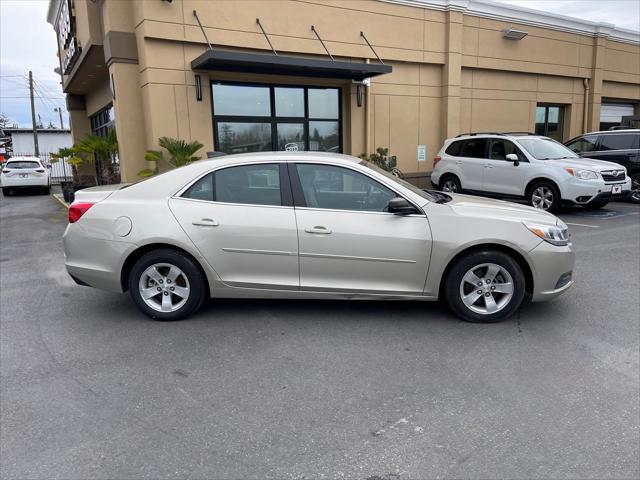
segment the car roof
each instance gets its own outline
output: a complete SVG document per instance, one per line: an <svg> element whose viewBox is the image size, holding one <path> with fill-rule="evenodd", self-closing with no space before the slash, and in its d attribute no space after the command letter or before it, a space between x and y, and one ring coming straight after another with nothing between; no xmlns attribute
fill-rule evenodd
<svg viewBox="0 0 640 480"><path fill-rule="evenodd" d="M589 132L582 135L581 136L591 135L598 134L605 134L603 135L610 134L631 133L633 133L640 134L640 129L617 129L615 130L611 130L599 131Z"/></svg>
<svg viewBox="0 0 640 480"><path fill-rule="evenodd" d="M310 161L320 161L335 160L353 163L359 163L361 159L348 155L335 153L321 152L295 151L271 151L267 152L258 152L224 155L197 161L195 164L213 163L219 165L229 165L254 161L269 161L271 160L279 162Z"/></svg>
<svg viewBox="0 0 640 480"><path fill-rule="evenodd" d="M478 133L471 133L461 134L455 137L447 139L448 141L459 140L463 140L471 138L515 138L519 138L523 137L530 138L550 138L545 136L533 134L525 132L501 133L484 133L480 132Z"/></svg>

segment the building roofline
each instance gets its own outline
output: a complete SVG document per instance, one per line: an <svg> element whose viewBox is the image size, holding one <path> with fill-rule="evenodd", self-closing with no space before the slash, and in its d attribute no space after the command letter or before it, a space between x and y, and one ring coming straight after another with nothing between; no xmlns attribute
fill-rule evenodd
<svg viewBox="0 0 640 480"><path fill-rule="evenodd" d="M19 127L11 127L7 128L3 128L2 130L5 134L18 133L33 133L33 128ZM71 129L47 128L38 128L37 131L39 133L71 133Z"/></svg>
<svg viewBox="0 0 640 480"><path fill-rule="evenodd" d="M384 2L411 6L420 8L444 11L458 11L467 15L551 29L571 33L594 37L605 37L615 41L636 45L640 45L640 31L636 31L617 27L613 24L601 22L595 22L564 15L548 13L543 11L489 0L378 0Z"/></svg>

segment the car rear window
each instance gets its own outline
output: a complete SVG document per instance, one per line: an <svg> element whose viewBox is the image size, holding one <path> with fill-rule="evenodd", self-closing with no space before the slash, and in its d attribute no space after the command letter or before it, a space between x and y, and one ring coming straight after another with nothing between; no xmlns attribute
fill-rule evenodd
<svg viewBox="0 0 640 480"><path fill-rule="evenodd" d="M459 156L463 157L478 158L486 158L487 139L481 139L473 139L465 140L461 149Z"/></svg>
<svg viewBox="0 0 640 480"><path fill-rule="evenodd" d="M455 156L459 156L460 149L462 144L462 141L453 141L444 152L448 155Z"/></svg>
<svg viewBox="0 0 640 480"><path fill-rule="evenodd" d="M11 162L8 162L5 166L5 168L10 169L35 169L40 168L40 164L38 162L34 161L15 161Z"/></svg>
<svg viewBox="0 0 640 480"><path fill-rule="evenodd" d="M638 142L640 135L632 134L609 134L601 136L599 150L620 150L635 149L639 148Z"/></svg>

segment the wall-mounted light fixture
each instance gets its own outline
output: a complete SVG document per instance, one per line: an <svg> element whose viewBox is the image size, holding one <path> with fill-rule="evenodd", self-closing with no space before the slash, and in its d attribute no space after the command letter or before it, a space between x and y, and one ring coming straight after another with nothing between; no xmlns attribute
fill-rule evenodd
<svg viewBox="0 0 640 480"><path fill-rule="evenodd" d="M202 92L201 81L201 77L198 73L195 76L195 82L196 100L198 101L202 101Z"/></svg>
<svg viewBox="0 0 640 480"><path fill-rule="evenodd" d="M514 28L510 28L503 30L502 29L502 34L503 38L511 40L520 40L524 38L524 37L528 35L528 32L520 30Z"/></svg>

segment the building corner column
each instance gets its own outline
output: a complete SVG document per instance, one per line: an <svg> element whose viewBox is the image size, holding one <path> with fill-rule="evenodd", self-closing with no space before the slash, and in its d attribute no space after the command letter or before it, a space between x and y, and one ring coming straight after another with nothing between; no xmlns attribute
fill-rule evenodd
<svg viewBox="0 0 640 480"><path fill-rule="evenodd" d="M584 106L589 109L588 116L588 124L587 122L588 131L598 131L600 123L600 116L602 97L602 92L604 69L604 62L607 46L607 40L606 36L598 34L594 39L593 60L591 72L591 79L589 83L588 106Z"/></svg>
<svg viewBox="0 0 640 480"><path fill-rule="evenodd" d="M443 102L442 117L443 134L445 138L450 138L460 133L461 84L462 66L463 12L452 10L447 13L446 36L446 46L445 63L443 68L442 89Z"/></svg>

